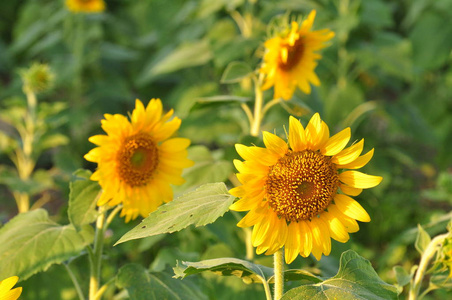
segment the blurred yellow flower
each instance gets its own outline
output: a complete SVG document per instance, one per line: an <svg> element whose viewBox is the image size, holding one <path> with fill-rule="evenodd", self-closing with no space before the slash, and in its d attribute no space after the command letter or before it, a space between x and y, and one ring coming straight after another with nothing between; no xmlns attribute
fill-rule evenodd
<svg viewBox="0 0 452 300"><path fill-rule="evenodd" d="M277 136L268 132L263 132L265 148L236 144L237 151L244 161L235 160L234 164L239 172L236 177L243 185L231 189L230 193L240 199L231 206L232 211L250 211L237 225L241 227L253 226L252 241L257 253L272 254L284 246L286 263L291 263L299 254L306 257L311 253L319 260L323 254L329 255L331 248L331 238L343 243L349 240L349 233L358 231L359 227L356 221L369 222L370 217L360 204L350 197L359 195L364 188L370 188L379 184L383 177L368 175L354 170L362 167L368 163L373 155L373 149L361 156L364 140L358 142L349 147L345 148L351 137L350 127L345 129L330 138L327 126L316 112L305 129L298 120L290 116L288 143ZM345 171L338 169L350 169Z"/></svg>
<svg viewBox="0 0 452 300"><path fill-rule="evenodd" d="M181 120L175 117L170 120L173 114L172 110L162 116L162 102L158 99L152 99L145 109L141 101L136 100L136 106L131 115L131 122L125 116L118 114L113 115L105 114L105 119L101 121L103 129L108 135L97 135L90 137L89 141L99 146L85 155L85 159L98 164L97 170L92 174L91 180L98 181L104 191L98 201L99 206L106 204L113 206L123 203L121 216L125 216L127 222L139 215L146 217L160 205L173 199L173 192L170 184L179 185L185 182L181 176L183 168L192 166L193 162L187 158L187 149L191 140L184 138L169 138L180 128Z"/></svg>
<svg viewBox="0 0 452 300"><path fill-rule="evenodd" d="M17 283L17 282L19 278L17 276L13 276L0 281L0 300L14 300L18 299L21 294L22 290L22 287L18 287L14 289L11 288Z"/></svg>
<svg viewBox="0 0 452 300"><path fill-rule="evenodd" d="M105 10L105 4L104 0L66 0L66 5L68 9L72 12L77 13L96 13L101 12Z"/></svg>
<svg viewBox="0 0 452 300"><path fill-rule="evenodd" d="M266 53L264 55L263 64L259 72L265 75L264 90L268 89L274 86L274 98L282 98L288 101L292 96L297 86L308 95L311 91L310 83L317 86L320 85L320 81L314 71L317 65L317 61L322 56L315 52L327 46L326 42L334 37L334 32L327 29L311 31L316 13L314 9L301 24L297 22L293 21L290 28L280 33L280 36L273 37L265 42Z"/></svg>

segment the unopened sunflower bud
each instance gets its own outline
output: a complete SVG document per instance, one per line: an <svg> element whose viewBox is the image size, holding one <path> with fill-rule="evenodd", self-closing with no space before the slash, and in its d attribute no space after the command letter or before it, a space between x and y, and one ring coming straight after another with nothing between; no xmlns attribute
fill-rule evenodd
<svg viewBox="0 0 452 300"><path fill-rule="evenodd" d="M49 90L53 86L55 75L47 64L34 63L30 68L26 69L22 69L20 72L23 82L23 86L25 90L29 90L34 93L40 93Z"/></svg>

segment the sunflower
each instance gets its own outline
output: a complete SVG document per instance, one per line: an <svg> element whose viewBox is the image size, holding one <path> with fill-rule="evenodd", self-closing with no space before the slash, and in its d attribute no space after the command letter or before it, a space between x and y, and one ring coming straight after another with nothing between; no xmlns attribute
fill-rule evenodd
<svg viewBox="0 0 452 300"><path fill-rule="evenodd" d="M292 96L297 86L308 95L311 91L310 83L316 86L320 86L320 81L314 71L317 65L316 61L322 57L316 51L326 47L326 42L334 37L334 32L327 29L311 31L316 13L314 9L301 24L295 21L291 22L291 28L284 30L279 35L268 40L265 43L266 52L263 59L263 64L259 72L265 75L265 80L263 86L264 91L274 86L274 99L281 98L288 101Z"/></svg>
<svg viewBox="0 0 452 300"><path fill-rule="evenodd" d="M187 158L187 149L191 140L184 138L169 138L180 128L181 120L175 117L170 120L173 110L162 116L162 104L160 99L152 99L145 109L141 101L137 99L136 106L131 115L131 122L125 116L118 114L112 115L104 114L105 119L101 121L103 130L108 134L91 136L88 140L98 146L85 155L86 160L98 163L98 169L91 175L91 180L98 181L103 190L97 204L101 206L106 204L113 206L123 203L121 215L126 217L126 222L140 215L145 217L162 203L171 201L173 197L173 192L170 184L179 185L185 182L181 176L183 168L192 166L193 162Z"/></svg>
<svg viewBox="0 0 452 300"><path fill-rule="evenodd" d="M21 294L22 290L22 287L18 287L13 289L12 288L17 282L19 278L17 276L13 276L8 278L1 281L0 282L0 300L14 300L18 299Z"/></svg>
<svg viewBox="0 0 452 300"><path fill-rule="evenodd" d="M66 5L68 9L72 12L77 13L96 13L101 12L105 10L105 4L104 0L66 0Z"/></svg>
<svg viewBox="0 0 452 300"><path fill-rule="evenodd" d="M243 227L253 226L252 241L257 253L272 254L284 246L286 263L291 263L299 254L306 258L311 252L319 261L322 255L329 255L331 248L331 238L344 243L349 240L349 233L358 231L359 227L356 221L369 222L370 217L360 204L350 197L359 195L364 188L370 188L380 184L382 177L365 174L355 170L362 167L369 162L373 155L373 149L361 156L364 141L362 140L345 149L351 135L349 127L330 137L328 127L316 112L305 129L298 120L290 116L288 143L272 133L263 132L265 148L237 144L235 148L244 161L235 160L234 164L239 172L236 176L242 185L231 189L229 193L241 199L231 205L231 209L237 211L250 211L236 226Z"/></svg>

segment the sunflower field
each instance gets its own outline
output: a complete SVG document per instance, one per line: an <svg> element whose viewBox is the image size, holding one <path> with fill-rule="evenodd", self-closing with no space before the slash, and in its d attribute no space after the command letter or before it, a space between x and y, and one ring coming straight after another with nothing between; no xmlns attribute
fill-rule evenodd
<svg viewBox="0 0 452 300"><path fill-rule="evenodd" d="M0 2L0 300L123 300L221 300L238 299L295 300L452 299L452 71L452 0L20 0Z"/></svg>

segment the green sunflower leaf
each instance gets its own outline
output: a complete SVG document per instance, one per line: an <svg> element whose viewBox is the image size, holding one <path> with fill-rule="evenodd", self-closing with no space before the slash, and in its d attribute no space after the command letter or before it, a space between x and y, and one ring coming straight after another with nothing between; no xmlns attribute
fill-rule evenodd
<svg viewBox="0 0 452 300"><path fill-rule="evenodd" d="M268 267L251 263L247 261L234 258L219 258L217 259L213 259L196 262L178 262L176 267L172 269L176 272L174 278L184 278L190 275L197 274L202 272L209 271L221 276L235 276L242 279L246 283L251 283L255 282L260 283L266 281L273 276L273 269Z"/></svg>
<svg viewBox="0 0 452 300"><path fill-rule="evenodd" d="M268 267L252 263L248 261L234 258L219 258L195 262L178 262L176 267L173 269L175 273L175 278L184 278L190 275L197 274L202 272L209 271L221 276L235 276L242 279L246 283L262 283L265 281L269 283L274 283L274 277L273 268ZM284 281L304 281L317 283L322 281L321 279L306 271L302 270L288 270L284 271Z"/></svg>
<svg viewBox="0 0 452 300"><path fill-rule="evenodd" d="M281 300L300 300L304 299L323 300L335 299L342 300L350 299L359 300L366 300L397 299L397 291L396 287L386 283L380 279L378 275L372 267L369 261L360 256L354 251L348 250L341 255L339 271L335 276L320 283L304 285L293 289L284 294Z"/></svg>
<svg viewBox="0 0 452 300"><path fill-rule="evenodd" d="M418 226L418 232L415 243L415 247L417 251L421 254L423 254L423 253L431 241L431 238L429 234L424 229L419 223Z"/></svg>
<svg viewBox="0 0 452 300"><path fill-rule="evenodd" d="M243 62L234 61L234 62L229 63L224 72L220 81L222 83L234 83L238 82L247 77L251 75L253 71L249 65Z"/></svg>
<svg viewBox="0 0 452 300"><path fill-rule="evenodd" d="M89 224L95 221L98 215L98 213L96 209L97 197L100 191L100 187L98 183L89 180L91 172L87 170L80 169L73 173L75 179L70 182L70 190L69 199L68 216L70 221L78 231L80 230L83 225Z"/></svg>
<svg viewBox="0 0 452 300"><path fill-rule="evenodd" d="M137 226L125 234L120 239L115 245L131 240L152 236L159 234L179 231L193 224L196 226L203 226L213 222L224 214L232 203L235 197L229 194L225 184L221 182L219 183L212 183L206 184L193 191L184 194L172 201L164 205L160 206L158 210L154 211Z"/></svg>
<svg viewBox="0 0 452 300"><path fill-rule="evenodd" d="M47 211L43 209L39 209L17 215L4 226L0 230L0 278L4 278L15 275L19 276L22 281L36 273L47 269L53 264L62 262L72 257L77 255L88 245L93 241L94 233L91 226L86 226L78 233L72 225L61 226L49 219Z"/></svg>
<svg viewBox="0 0 452 300"><path fill-rule="evenodd" d="M131 300L158 300L162 299L175 300L207 299L207 296L201 293L195 285L192 285L188 282L184 282L172 279L168 274L161 272L148 272L143 266L136 264L129 264L122 267L119 271L116 277L116 287L126 289Z"/></svg>

